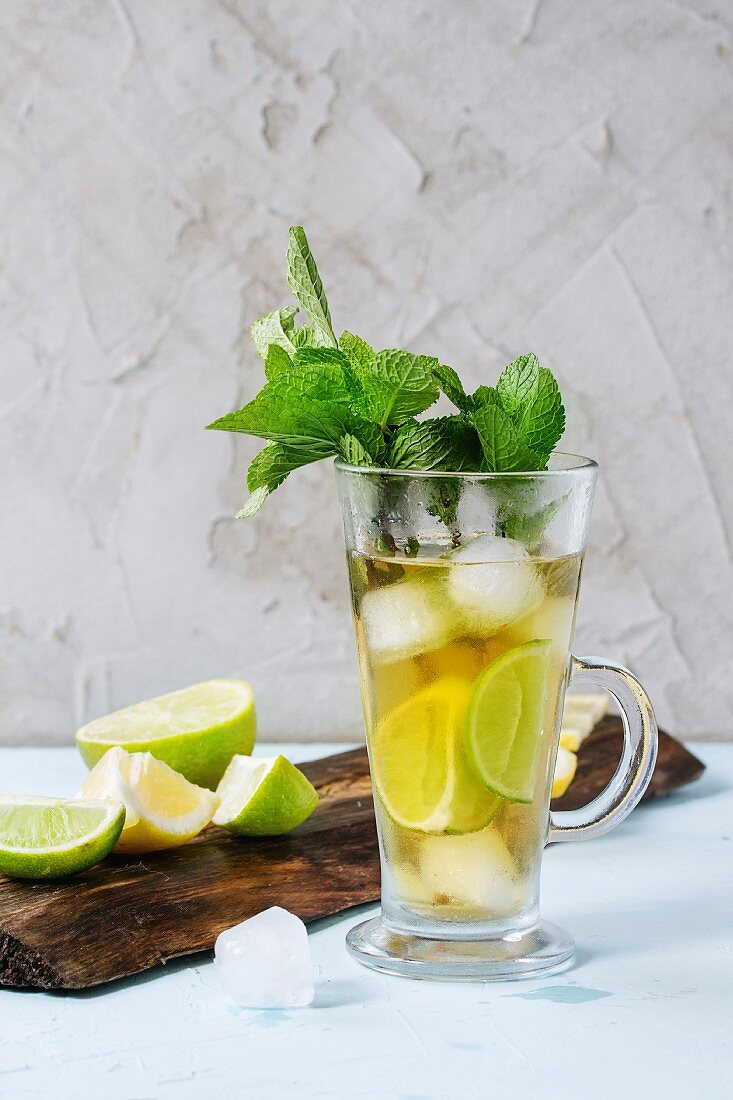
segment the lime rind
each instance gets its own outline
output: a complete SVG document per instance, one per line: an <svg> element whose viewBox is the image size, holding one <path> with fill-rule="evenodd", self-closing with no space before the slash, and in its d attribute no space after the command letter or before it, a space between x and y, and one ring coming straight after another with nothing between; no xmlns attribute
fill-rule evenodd
<svg viewBox="0 0 733 1100"><path fill-rule="evenodd" d="M212 822L239 836L279 836L291 831L311 816L319 802L318 793L304 774L282 754L269 758L233 757L217 789L220 803Z"/></svg>
<svg viewBox="0 0 733 1100"><path fill-rule="evenodd" d="M105 858L113 849L122 831L125 818L125 807L118 802L93 799L60 799L29 796L0 795L0 873L9 877L38 880L63 878L87 870ZM50 832L52 843L47 843Z"/></svg>
<svg viewBox="0 0 733 1100"><path fill-rule="evenodd" d="M196 785L214 790L235 754L249 754L254 746L256 731L256 720L252 688L245 680L219 679L205 682L122 709L90 723L78 730L76 737L77 746L87 767L92 769L110 748L120 747L129 752L149 752Z"/></svg>
<svg viewBox="0 0 733 1100"><path fill-rule="evenodd" d="M494 660L477 679L468 707L467 724L467 740L468 756L474 771L487 788L507 801L528 804L533 799L537 753L544 726L544 717L552 642L545 639L537 639L511 649Z"/></svg>

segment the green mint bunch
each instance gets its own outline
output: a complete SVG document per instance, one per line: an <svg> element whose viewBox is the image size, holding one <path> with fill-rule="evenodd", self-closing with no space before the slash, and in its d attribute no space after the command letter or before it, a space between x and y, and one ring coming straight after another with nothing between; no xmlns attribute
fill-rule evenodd
<svg viewBox="0 0 733 1100"><path fill-rule="evenodd" d="M246 433L269 441L250 464L246 482L251 495L237 517L251 517L294 469L325 458L337 455L352 465L452 472L542 470L563 432L566 417L555 377L531 354L521 356L504 369L495 387L481 386L472 394L467 394L455 370L435 358L397 349L375 350L361 338L346 331L336 338L322 281L302 227L290 228L286 280L308 321L296 326L298 306L287 306L262 317L251 326L251 336L263 361L267 383L250 403L208 425L213 429ZM430 419L416 419L436 402L441 392L455 405L456 414ZM450 524L451 501L437 502L436 511Z"/></svg>

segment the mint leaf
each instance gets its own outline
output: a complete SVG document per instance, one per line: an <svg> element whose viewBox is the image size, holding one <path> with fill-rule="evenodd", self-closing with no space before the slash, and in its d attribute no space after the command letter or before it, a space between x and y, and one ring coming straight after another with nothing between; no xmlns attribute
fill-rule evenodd
<svg viewBox="0 0 733 1100"><path fill-rule="evenodd" d="M567 493L562 496L531 512L522 507L522 503L515 493L510 501L502 510L504 531L507 536L521 541L531 547L541 536L553 515L560 509L567 499Z"/></svg>
<svg viewBox="0 0 733 1100"><path fill-rule="evenodd" d="M293 365L293 361L283 347L274 343L269 346L265 359L264 366L266 376L269 381L274 380L276 376L284 371L292 369Z"/></svg>
<svg viewBox="0 0 733 1100"><path fill-rule="evenodd" d="M348 431L352 416L349 406L350 399L341 368L328 362L317 365L297 365L279 375L265 386L255 398L241 409L214 421L209 427L213 429L241 432L297 447L309 447L311 456L308 462L330 455L342 434Z"/></svg>
<svg viewBox="0 0 733 1100"><path fill-rule="evenodd" d="M240 510L235 514L235 518L240 519L245 519L253 517L260 509L271 491L266 486L262 486L252 493Z"/></svg>
<svg viewBox="0 0 733 1100"><path fill-rule="evenodd" d="M471 402L456 371L451 367L436 361L436 365L432 369L433 377L443 393L461 412L468 412Z"/></svg>
<svg viewBox="0 0 733 1100"><path fill-rule="evenodd" d="M345 330L338 339L338 346L347 358L356 376L361 378L372 369L375 357L375 352L363 339Z"/></svg>
<svg viewBox="0 0 733 1100"><path fill-rule="evenodd" d="M364 414L383 430L389 425L396 425L425 410L437 400L438 388L423 358L404 351L388 349L376 353L371 367L361 378L364 397L363 402Z"/></svg>
<svg viewBox="0 0 733 1100"><path fill-rule="evenodd" d="M461 493L461 482L457 479L441 479L434 480L429 489L429 502L427 506L428 513L441 520L451 533L452 546L457 547L461 540L457 524L458 507Z"/></svg>
<svg viewBox="0 0 733 1100"><path fill-rule="evenodd" d="M251 493L262 487L267 487L271 491L282 483L293 470L309 463L311 459L307 448L288 447L281 444L271 442L257 454L250 464L247 476L247 486Z"/></svg>
<svg viewBox="0 0 733 1100"><path fill-rule="evenodd" d="M303 325L293 331L292 336L292 341L296 348L307 347L324 347L331 346L318 329L308 325Z"/></svg>
<svg viewBox="0 0 733 1100"><path fill-rule="evenodd" d="M548 369L541 368L534 353L519 357L505 368L497 383L496 391L502 407L512 418L518 435L529 449L537 455L539 469L544 467L552 450L564 431L565 415L556 380Z"/></svg>
<svg viewBox="0 0 733 1100"><path fill-rule="evenodd" d="M303 368L325 366L338 369L342 374L349 369L349 363L345 355L337 348L318 346L304 346L297 349L294 359L294 367Z"/></svg>
<svg viewBox="0 0 733 1100"><path fill-rule="evenodd" d="M299 308L293 306L288 306L268 314L254 322L250 328L251 337L263 361L267 358L269 348L273 343L284 349L291 358L295 351L295 347L293 342L294 320Z"/></svg>
<svg viewBox="0 0 733 1100"><path fill-rule="evenodd" d="M303 228L297 226L290 229L289 242L286 259L288 284L296 298L308 314L327 346L335 347L337 342L333 332L328 304L320 277Z"/></svg>
<svg viewBox="0 0 733 1100"><path fill-rule="evenodd" d="M499 439L508 434L512 436L516 453L524 455L525 461L534 463L523 468L543 470L554 447L564 431L565 414L556 379L548 369L540 367L536 356L529 354L518 358L504 369L495 389L485 386L479 387L470 399L473 410L472 417L477 426L478 409L486 408L499 409L504 415L503 419L498 412L491 413L491 418L502 425L489 433ZM516 469L520 467L514 466L489 467L499 469ZM490 461L499 460L496 455Z"/></svg>
<svg viewBox="0 0 733 1100"><path fill-rule="evenodd" d="M373 370L375 358L375 352L363 339L348 332L344 332L339 338L339 349L346 359L347 365L346 371L349 387L353 398L354 406L361 415L369 416L364 397L364 378Z"/></svg>
<svg viewBox="0 0 733 1100"><path fill-rule="evenodd" d="M363 393L360 381L356 376L348 357L339 348L311 347L304 347L297 351L294 362L296 368L308 366L316 367L321 364L327 364L337 368L341 371L345 386L348 391L352 407L356 413L362 413Z"/></svg>
<svg viewBox="0 0 733 1100"><path fill-rule="evenodd" d="M497 383L496 389L502 408L512 416L517 415L532 398L536 391L540 370L537 358L533 353L519 357L505 367Z"/></svg>
<svg viewBox="0 0 733 1100"><path fill-rule="evenodd" d="M498 397L496 389L493 387L483 385L478 387L474 393L468 398L470 405L470 409L473 410L485 404L493 402Z"/></svg>
<svg viewBox="0 0 733 1100"><path fill-rule="evenodd" d="M356 437L350 434L346 434L340 438L338 450L341 456L345 461L351 465L356 465L371 466L375 465L375 461L373 457Z"/></svg>
<svg viewBox="0 0 733 1100"><path fill-rule="evenodd" d="M523 404L518 414L517 425L523 436L528 447L538 455L542 469L546 464L553 449L563 434L565 427L565 412L557 382L552 373L546 368L540 368L536 386L531 396Z"/></svg>
<svg viewBox="0 0 733 1100"><path fill-rule="evenodd" d="M473 412L473 421L477 431L483 453L482 469L491 472L531 470L538 468L538 456L529 449L518 434L514 421L503 408L495 391L489 395L483 395L483 403Z"/></svg>
<svg viewBox="0 0 733 1100"><path fill-rule="evenodd" d="M389 465L394 468L427 470L438 469L455 472L477 469L481 459L481 449L476 432L461 417L455 416L408 423L399 428L392 439L388 459Z"/></svg>
<svg viewBox="0 0 733 1100"><path fill-rule="evenodd" d="M259 510L269 493L279 486L293 470L312 461L311 453L308 448L301 449L286 447L278 443L268 443L266 447L256 455L250 464L247 476L247 486L252 494L238 514L236 518L249 518ZM334 448L331 453L336 453Z"/></svg>
<svg viewBox="0 0 733 1100"><path fill-rule="evenodd" d="M355 438L370 457L370 465L380 465L386 463L387 453L387 443L383 434L376 425L359 417L354 417L351 422L350 433Z"/></svg>

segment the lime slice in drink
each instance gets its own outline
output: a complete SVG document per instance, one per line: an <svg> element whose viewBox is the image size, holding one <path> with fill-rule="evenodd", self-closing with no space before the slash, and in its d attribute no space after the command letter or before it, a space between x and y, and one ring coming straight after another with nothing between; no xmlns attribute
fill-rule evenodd
<svg viewBox="0 0 733 1100"><path fill-rule="evenodd" d="M491 663L477 680L468 706L467 741L469 758L476 773L490 790L511 801L527 803L532 800L535 783L535 765L539 742L543 731L548 673L552 644L549 640L535 640L507 651Z"/></svg>
<svg viewBox="0 0 733 1100"><path fill-rule="evenodd" d="M219 803L217 795L211 791L193 784L150 753L135 752L131 755L119 746L108 751L87 776L79 795L97 798L109 798L122 802L127 810L125 824L116 846L117 852L132 853L152 852L180 846L201 832L210 821Z"/></svg>
<svg viewBox="0 0 733 1100"><path fill-rule="evenodd" d="M0 873L14 878L51 879L66 877L88 869L106 857L114 846L123 828L125 813L122 803L90 799L63 799L0 794Z"/></svg>
<svg viewBox="0 0 733 1100"><path fill-rule="evenodd" d="M217 789L221 804L213 817L214 824L219 825L238 835L249 836L275 836L288 832L306 820L314 812L319 800L316 790L302 772L283 756L256 759L238 755L233 757Z"/></svg>
<svg viewBox="0 0 733 1100"><path fill-rule="evenodd" d="M474 774L467 759L464 742L465 715L470 694L470 682L457 677L444 677L410 697L387 714L376 726L371 743L371 764L375 786L387 811L394 820L404 827L426 833L467 833L484 828L498 811L501 800L491 794Z"/></svg>
<svg viewBox="0 0 733 1100"><path fill-rule="evenodd" d="M250 754L255 738L255 714L252 690L248 682L232 679L217 679L198 684L112 713L81 728L76 735L77 745L86 764L90 769L111 747L121 747L130 752L149 752L197 785L214 789L234 754Z"/></svg>

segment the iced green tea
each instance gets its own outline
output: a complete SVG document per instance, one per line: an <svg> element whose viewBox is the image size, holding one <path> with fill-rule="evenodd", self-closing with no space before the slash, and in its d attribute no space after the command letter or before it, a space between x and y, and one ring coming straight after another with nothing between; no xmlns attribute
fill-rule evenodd
<svg viewBox="0 0 733 1100"><path fill-rule="evenodd" d="M537 920L539 857L547 828L550 793L581 565L580 553L550 559L533 557L516 541L484 534L455 551L421 545L418 558L367 555L352 551L349 560L368 745L383 856L383 908L385 920L403 929L456 926L456 932L480 935L486 926L531 927Z"/></svg>

